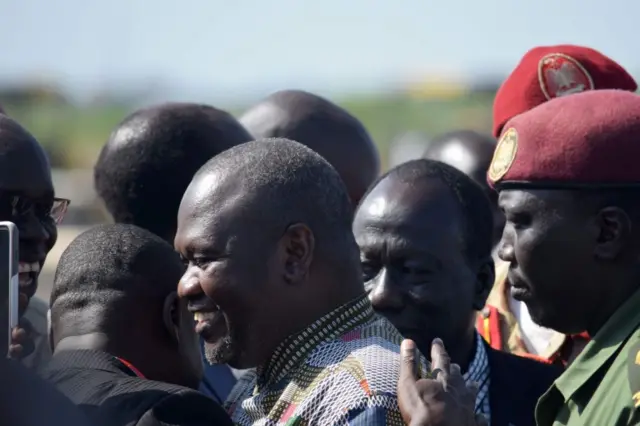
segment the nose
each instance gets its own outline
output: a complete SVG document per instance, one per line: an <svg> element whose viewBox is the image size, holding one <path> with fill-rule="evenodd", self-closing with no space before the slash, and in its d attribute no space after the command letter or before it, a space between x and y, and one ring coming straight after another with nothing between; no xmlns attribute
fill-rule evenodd
<svg viewBox="0 0 640 426"><path fill-rule="evenodd" d="M381 311L398 311L403 309L403 298L401 293L397 286L393 282L387 269L383 268L378 276L372 279L373 285L369 295L370 302L375 309Z"/></svg>
<svg viewBox="0 0 640 426"><path fill-rule="evenodd" d="M498 250L498 257L502 260L506 262L514 262L515 258L514 253L514 249L513 240L509 233L504 229L499 245Z"/></svg>
<svg viewBox="0 0 640 426"><path fill-rule="evenodd" d="M193 298L203 294L203 290L200 284L200 280L196 268L188 268L183 275L178 285L178 294L180 298Z"/></svg>

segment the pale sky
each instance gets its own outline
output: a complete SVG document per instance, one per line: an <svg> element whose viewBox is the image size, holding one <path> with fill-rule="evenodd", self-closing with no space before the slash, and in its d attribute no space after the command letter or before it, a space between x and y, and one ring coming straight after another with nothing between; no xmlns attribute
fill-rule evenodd
<svg viewBox="0 0 640 426"><path fill-rule="evenodd" d="M327 92L348 92L380 87L409 75L431 72L471 77L479 75L508 73L525 51L535 45L562 43L584 44L601 50L621 63L637 76L640 71L640 0L448 0L444 1L426 0L182 0L0 0L0 81L18 81L25 78L51 78L79 96L113 85L137 88L156 81L192 98L219 95L243 95L285 88L298 87Z"/></svg>

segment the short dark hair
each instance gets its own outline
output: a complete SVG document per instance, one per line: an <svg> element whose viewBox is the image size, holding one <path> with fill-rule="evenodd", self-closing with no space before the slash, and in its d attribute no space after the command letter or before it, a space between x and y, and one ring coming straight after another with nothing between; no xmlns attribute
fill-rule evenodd
<svg viewBox="0 0 640 426"><path fill-rule="evenodd" d="M248 132L229 113L207 105L183 103L168 103L136 111L118 125L101 151L94 170L94 182L96 190L115 222L135 224L168 239L175 232L177 212L183 195L196 171L212 157L229 148L252 139Z"/></svg>
<svg viewBox="0 0 640 426"><path fill-rule="evenodd" d="M96 318L96 324L87 324L87 327L105 328L116 330L132 320L123 309L134 310L137 303L162 306L163 301L171 292L176 290L184 268L179 256L167 242L150 232L136 226L124 224L108 224L92 228L79 235L64 251L59 261L50 298L51 318L54 323L62 316L67 316L93 307L106 315Z"/></svg>
<svg viewBox="0 0 640 426"><path fill-rule="evenodd" d="M456 168L439 161L426 159L416 159L399 165L382 175L370 188L365 198L379 182L388 177L392 178L404 183L414 184L421 180L432 178L438 179L449 189L460 207L464 222L466 256L473 261L483 260L490 256L493 248L493 216L491 203L481 186L464 173Z"/></svg>
<svg viewBox="0 0 640 426"><path fill-rule="evenodd" d="M225 174L234 173L233 179L241 179L243 188L252 196L252 202L261 208L255 208L256 221L266 221L275 230L280 233L291 223L302 222L308 225L314 233L317 246L336 247L342 242L352 243L352 249L357 251L351 229L353 210L345 185L335 169L321 156L306 146L291 140L279 138L270 138L245 143L230 149L211 159L198 173L196 177L221 171Z"/></svg>

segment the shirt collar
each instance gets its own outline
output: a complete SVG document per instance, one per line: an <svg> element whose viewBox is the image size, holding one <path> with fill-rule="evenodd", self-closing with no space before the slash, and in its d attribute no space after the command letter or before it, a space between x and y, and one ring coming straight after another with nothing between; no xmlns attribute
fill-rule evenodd
<svg viewBox="0 0 640 426"><path fill-rule="evenodd" d="M619 307L600 329L586 346L582 352L559 378L555 381L554 385L562 394L567 402L609 359L615 355L628 338L640 324L640 290L637 290L630 298Z"/></svg>
<svg viewBox="0 0 640 426"><path fill-rule="evenodd" d="M257 387L259 388L268 384L276 383L286 376L289 372L301 362L321 343L335 338L368 321L373 317L374 313L366 294L343 305L324 315L300 332L285 339L276 349L267 363L257 368Z"/></svg>
<svg viewBox="0 0 640 426"><path fill-rule="evenodd" d="M480 334L476 333L476 340L474 357L466 371L463 375L463 378L467 383L472 382L476 382L481 383L487 373L489 367L486 349Z"/></svg>

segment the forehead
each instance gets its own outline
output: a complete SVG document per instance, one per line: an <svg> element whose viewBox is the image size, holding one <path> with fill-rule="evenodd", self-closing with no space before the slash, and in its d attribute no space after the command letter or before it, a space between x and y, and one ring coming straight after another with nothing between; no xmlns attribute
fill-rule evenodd
<svg viewBox="0 0 640 426"><path fill-rule="evenodd" d="M510 189L499 191L498 203L501 208L506 211L525 211L534 212L550 210L557 211L570 211L575 204L574 195L572 191L558 190L534 189L529 190L519 189Z"/></svg>
<svg viewBox="0 0 640 426"><path fill-rule="evenodd" d="M193 181L185 193L178 212L178 227L175 242L176 246L206 246L226 244L231 236L236 235L241 226L244 217L242 203L246 198L246 192L242 187L241 179L226 179L219 173L210 173Z"/></svg>
<svg viewBox="0 0 640 426"><path fill-rule="evenodd" d="M39 196L54 192L53 188L49 163L42 147L32 138L24 137L16 131L8 131L0 128L0 190L21 192L28 195Z"/></svg>
<svg viewBox="0 0 640 426"><path fill-rule="evenodd" d="M382 236L393 237L400 237L405 240L423 243L438 242L449 238L453 235L460 235L462 227L462 217L458 204L448 188L436 179L431 178L415 185L399 182L391 178L382 180L367 196L360 206L354 219L353 230L359 242L364 244L369 238Z"/></svg>

